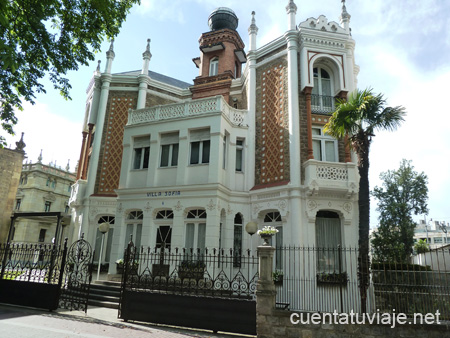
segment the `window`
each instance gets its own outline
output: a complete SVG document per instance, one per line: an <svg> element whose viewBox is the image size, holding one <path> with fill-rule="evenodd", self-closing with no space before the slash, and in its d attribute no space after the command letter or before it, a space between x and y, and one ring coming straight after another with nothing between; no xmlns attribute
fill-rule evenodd
<svg viewBox="0 0 450 338"><path fill-rule="evenodd" d="M50 212L51 206L51 202L49 201L45 201L44 210L44 212Z"/></svg>
<svg viewBox="0 0 450 338"><path fill-rule="evenodd" d="M178 133L173 133L169 134L161 135L161 150L160 167L170 167L177 166L178 162L179 137Z"/></svg>
<svg viewBox="0 0 450 338"><path fill-rule="evenodd" d="M191 135L190 164L205 164L209 163L210 155L210 133L208 128L204 130L196 130L191 132Z"/></svg>
<svg viewBox="0 0 450 338"><path fill-rule="evenodd" d="M171 242L171 226L169 225L162 225L157 228L156 248L159 249L161 248L170 250Z"/></svg>
<svg viewBox="0 0 450 338"><path fill-rule="evenodd" d="M332 83L331 78L328 72L324 69L316 66L313 70L314 82L314 86L312 91L311 100L312 112L319 113L331 113L334 108L334 98L332 95Z"/></svg>
<svg viewBox="0 0 450 338"><path fill-rule="evenodd" d="M242 231L243 233L242 226L243 222L241 214L236 214L234 220L234 229L233 250L233 266L236 267L240 267L241 265L242 249Z"/></svg>
<svg viewBox="0 0 450 338"><path fill-rule="evenodd" d="M222 158L223 164L222 168L225 169L226 169L226 165L227 149L227 135L224 135L223 140L223 160Z"/></svg>
<svg viewBox="0 0 450 338"><path fill-rule="evenodd" d="M185 248L191 250L195 253L199 252L202 253L205 248L206 226L206 211L202 209L195 209L189 211L187 215L186 227Z"/></svg>
<svg viewBox="0 0 450 338"><path fill-rule="evenodd" d="M142 228L143 218L143 211L133 211L128 214L126 220L126 236L125 249L131 239L138 250L141 245Z"/></svg>
<svg viewBox="0 0 450 338"><path fill-rule="evenodd" d="M22 186L22 184L25 185L27 184L27 175L22 175L20 179L20 182L19 182Z"/></svg>
<svg viewBox="0 0 450 338"><path fill-rule="evenodd" d="M218 74L218 67L219 59L218 57L214 57L212 60L211 58L209 72L209 76L214 76Z"/></svg>
<svg viewBox="0 0 450 338"><path fill-rule="evenodd" d="M275 270L282 270L282 258L283 236L283 228L281 222L283 221L279 212L267 212L264 218L264 222L263 226L271 226L277 229L279 231L272 238L275 242Z"/></svg>
<svg viewBox="0 0 450 338"><path fill-rule="evenodd" d="M21 203L21 199L17 199L16 202L15 210L20 210Z"/></svg>
<svg viewBox="0 0 450 338"><path fill-rule="evenodd" d="M337 213L326 211L318 211L316 219L316 234L317 256L317 267L318 273L339 273L339 257L338 246L341 245L341 226L339 217Z"/></svg>
<svg viewBox="0 0 450 338"><path fill-rule="evenodd" d="M51 182L51 180L52 179L48 178L46 184L46 186L50 186Z"/></svg>
<svg viewBox="0 0 450 338"><path fill-rule="evenodd" d="M242 172L243 170L243 156L244 144L244 140L242 139L237 139L236 142L236 171L238 172Z"/></svg>
<svg viewBox="0 0 450 338"><path fill-rule="evenodd" d="M338 161L338 149L337 140L328 135L324 133L322 128L317 127L313 127L312 131L313 153L314 159L321 161L336 162Z"/></svg>
<svg viewBox="0 0 450 338"><path fill-rule="evenodd" d="M69 213L69 205L66 205L65 207L65 211L64 211L66 214Z"/></svg>
<svg viewBox="0 0 450 338"><path fill-rule="evenodd" d="M51 184L52 188L55 188L56 186L56 180L54 179Z"/></svg>
<svg viewBox="0 0 450 338"><path fill-rule="evenodd" d="M45 242L46 233L46 229L40 229L39 235L38 242Z"/></svg>
<svg viewBox="0 0 450 338"><path fill-rule="evenodd" d="M434 243L443 243L443 238L441 237L435 237L434 239Z"/></svg>
<svg viewBox="0 0 450 338"><path fill-rule="evenodd" d="M134 138L134 150L133 169L148 169L149 158L150 152L150 139L149 135L144 137L138 137Z"/></svg>
<svg viewBox="0 0 450 338"><path fill-rule="evenodd" d="M103 223L109 223L110 227L109 231L104 235L104 242L102 262L108 262L110 261L112 242L113 237L114 233L114 229L115 217L113 216L101 216L97 223L99 225ZM103 234L99 231L97 226L95 246L94 257L94 261L98 262L99 258L102 239ZM129 239L128 237L127 244L128 244ZM134 241L134 236L133 239Z"/></svg>

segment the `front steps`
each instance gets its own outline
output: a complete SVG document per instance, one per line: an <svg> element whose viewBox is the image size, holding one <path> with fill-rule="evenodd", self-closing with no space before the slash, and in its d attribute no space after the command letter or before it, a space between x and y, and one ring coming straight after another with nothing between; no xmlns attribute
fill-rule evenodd
<svg viewBox="0 0 450 338"><path fill-rule="evenodd" d="M90 286L90 290L88 304L89 306L93 306L110 308L117 309L119 308L120 294L120 287L121 283L117 282L107 281L94 281Z"/></svg>

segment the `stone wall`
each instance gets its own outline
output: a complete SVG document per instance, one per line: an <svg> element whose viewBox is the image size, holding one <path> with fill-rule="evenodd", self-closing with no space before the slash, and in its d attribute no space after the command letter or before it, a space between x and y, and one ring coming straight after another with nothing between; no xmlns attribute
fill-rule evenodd
<svg viewBox="0 0 450 338"><path fill-rule="evenodd" d="M337 338L358 338L362 337L377 338L408 338L419 337L440 338L450 336L450 328L449 324L410 324L398 325L392 329L390 325L362 324L329 324L327 319L324 324L291 324L290 317L293 312L280 310L273 310L270 315L257 313L257 318L258 338L326 338L330 337Z"/></svg>
<svg viewBox="0 0 450 338"><path fill-rule="evenodd" d="M0 148L0 243L6 241L10 225L11 215L13 211L17 191L22 170L22 164L25 153L21 151Z"/></svg>

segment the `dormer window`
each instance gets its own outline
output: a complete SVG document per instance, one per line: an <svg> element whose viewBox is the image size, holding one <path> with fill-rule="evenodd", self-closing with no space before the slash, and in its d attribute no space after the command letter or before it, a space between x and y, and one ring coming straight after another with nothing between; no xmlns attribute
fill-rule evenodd
<svg viewBox="0 0 450 338"><path fill-rule="evenodd" d="M214 57L212 60L211 58L209 72L209 76L214 76L218 74L218 67L219 59L218 57Z"/></svg>
<svg viewBox="0 0 450 338"><path fill-rule="evenodd" d="M311 103L312 113L327 114L331 113L334 109L334 96L332 96L333 91L331 77L328 71L324 69L316 66L313 70L314 87L312 88Z"/></svg>

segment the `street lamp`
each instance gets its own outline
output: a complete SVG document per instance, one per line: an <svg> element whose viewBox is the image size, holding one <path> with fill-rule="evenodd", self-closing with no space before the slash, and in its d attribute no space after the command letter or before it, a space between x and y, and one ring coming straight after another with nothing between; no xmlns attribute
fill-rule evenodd
<svg viewBox="0 0 450 338"><path fill-rule="evenodd" d="M253 248L252 240L252 236L257 232L258 226L256 222L250 221L252 222L248 222L245 227L246 232L251 236L251 241L250 239L251 245L251 253Z"/></svg>
<svg viewBox="0 0 450 338"><path fill-rule="evenodd" d="M99 280L100 276L101 263L102 257L103 246L105 234L109 231L110 227L110 225L108 222L104 222L99 225L98 229L102 234L102 239L101 243L99 259L98 258L98 263L97 280Z"/></svg>

